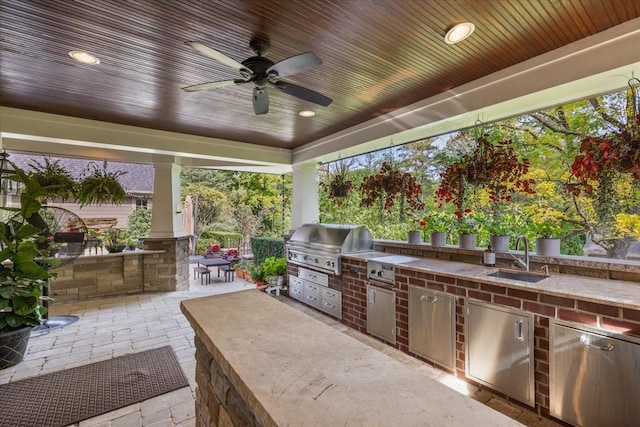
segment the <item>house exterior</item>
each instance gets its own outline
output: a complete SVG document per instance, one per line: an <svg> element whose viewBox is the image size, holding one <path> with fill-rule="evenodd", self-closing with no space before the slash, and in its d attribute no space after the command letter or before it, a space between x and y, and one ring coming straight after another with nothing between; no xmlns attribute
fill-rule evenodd
<svg viewBox="0 0 640 427"><path fill-rule="evenodd" d="M109 203L98 205L90 205L82 207L72 200L48 200L48 205L64 208L73 212L80 216L88 227L97 229L113 227L127 228L129 215L137 208L152 209L152 203L154 172L152 165L144 164L124 163L109 161L107 167L109 171L122 171L127 172L118 178L129 198L121 204L113 204ZM76 179L80 179L92 171L92 164L102 168L102 163L84 159L46 156L9 152L10 158L17 166L28 172L33 171L33 164L44 164L46 157L51 161L56 161ZM14 194L9 202L13 205L19 205L19 195Z"/></svg>

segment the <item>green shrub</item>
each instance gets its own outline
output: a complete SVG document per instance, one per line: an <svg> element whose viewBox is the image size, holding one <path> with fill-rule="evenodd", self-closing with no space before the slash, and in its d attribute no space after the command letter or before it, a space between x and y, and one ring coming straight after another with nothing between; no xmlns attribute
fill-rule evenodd
<svg viewBox="0 0 640 427"><path fill-rule="evenodd" d="M254 265L261 265L267 257L284 257L284 240L281 238L259 237L252 237L250 243L254 259Z"/></svg>
<svg viewBox="0 0 640 427"><path fill-rule="evenodd" d="M151 221L152 211L148 209L135 208L128 218L128 224L127 228L131 237L136 238L149 236L151 229Z"/></svg>
<svg viewBox="0 0 640 427"><path fill-rule="evenodd" d="M207 230L203 230L198 237L196 244L196 254L204 255L207 245L211 243L218 244L223 248L238 248L241 240L241 235L238 233L219 231Z"/></svg>

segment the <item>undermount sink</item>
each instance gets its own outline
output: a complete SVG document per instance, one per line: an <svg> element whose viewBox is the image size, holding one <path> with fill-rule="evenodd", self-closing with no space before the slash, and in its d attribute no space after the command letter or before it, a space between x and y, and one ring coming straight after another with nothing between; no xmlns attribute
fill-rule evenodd
<svg viewBox="0 0 640 427"><path fill-rule="evenodd" d="M506 279L521 281L531 283L535 283L545 279L550 276L544 274L531 272L521 271L500 270L495 272L487 275L489 276Z"/></svg>

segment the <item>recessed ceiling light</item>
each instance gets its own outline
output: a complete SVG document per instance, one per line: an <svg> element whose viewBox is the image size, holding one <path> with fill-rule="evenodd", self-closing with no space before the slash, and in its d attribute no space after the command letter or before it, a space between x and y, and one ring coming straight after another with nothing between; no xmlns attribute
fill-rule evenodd
<svg viewBox="0 0 640 427"><path fill-rule="evenodd" d="M475 25L470 22L465 22L463 23L457 24L450 28L445 35L444 39L447 44L454 44L462 41L467 38L473 33L475 29Z"/></svg>
<svg viewBox="0 0 640 427"><path fill-rule="evenodd" d="M308 110L303 111L299 112L299 115L303 117L311 117L315 116L316 113L312 111Z"/></svg>
<svg viewBox="0 0 640 427"><path fill-rule="evenodd" d="M82 63L93 65L99 64L100 60L95 56L87 52L83 51L74 51L69 51L69 56L75 60Z"/></svg>

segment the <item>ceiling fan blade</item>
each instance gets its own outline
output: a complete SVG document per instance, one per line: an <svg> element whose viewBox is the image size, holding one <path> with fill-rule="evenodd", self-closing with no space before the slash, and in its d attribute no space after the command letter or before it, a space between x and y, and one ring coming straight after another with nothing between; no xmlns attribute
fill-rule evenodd
<svg viewBox="0 0 640 427"><path fill-rule="evenodd" d="M272 84L278 89L288 94L309 102L311 102L325 107L331 104L332 99L312 90L290 83L282 81L278 81Z"/></svg>
<svg viewBox="0 0 640 427"><path fill-rule="evenodd" d="M273 75L274 73L279 77L285 77L302 72L322 64L322 60L312 52L306 52L283 60L273 65L266 70L266 75Z"/></svg>
<svg viewBox="0 0 640 427"><path fill-rule="evenodd" d="M199 42L192 41L188 41L184 43L186 44L204 55L218 61L219 62L233 68L243 72L246 72L250 75L254 74L251 71L239 62L214 49L211 48Z"/></svg>
<svg viewBox="0 0 640 427"><path fill-rule="evenodd" d="M269 97L266 88L262 88L254 87L253 96L253 101L254 111L256 115L259 115L268 113L269 105Z"/></svg>
<svg viewBox="0 0 640 427"><path fill-rule="evenodd" d="M211 82L184 87L181 89L187 92L191 92L207 90L211 90L220 88L232 86L237 84L246 83L246 81L242 80L227 80L221 81Z"/></svg>

